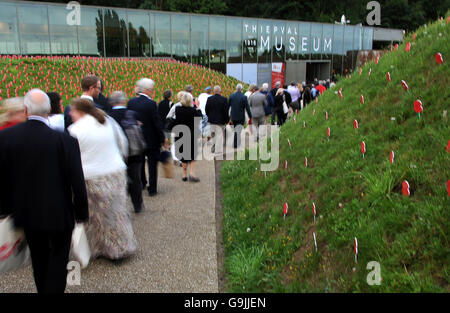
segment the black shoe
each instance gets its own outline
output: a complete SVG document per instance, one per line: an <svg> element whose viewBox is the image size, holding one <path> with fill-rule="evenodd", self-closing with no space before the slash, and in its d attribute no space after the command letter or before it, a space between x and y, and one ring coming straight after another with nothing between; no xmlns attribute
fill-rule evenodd
<svg viewBox="0 0 450 313"><path fill-rule="evenodd" d="M183 181L185 182L189 179L187 177L183 177L182 180Z"/></svg>
<svg viewBox="0 0 450 313"><path fill-rule="evenodd" d="M157 195L157 192L150 192L149 190L148 194L151 198L152 197Z"/></svg>
<svg viewBox="0 0 450 313"><path fill-rule="evenodd" d="M198 182L201 180L199 178L191 176L189 176L189 181L192 182Z"/></svg>

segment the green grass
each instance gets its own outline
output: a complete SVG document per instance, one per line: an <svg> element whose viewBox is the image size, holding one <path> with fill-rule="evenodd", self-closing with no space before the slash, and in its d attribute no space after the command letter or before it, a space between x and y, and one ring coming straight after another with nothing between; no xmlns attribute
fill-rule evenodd
<svg viewBox="0 0 450 313"><path fill-rule="evenodd" d="M231 161L222 163L222 180L224 223L223 228L227 290L231 292L449 292L450 273L449 224L450 199L445 185L450 176L450 154L445 150L450 136L449 120L442 113L450 108L449 68L450 48L449 41L450 25L443 20L420 28L409 52L403 51L407 42L412 42L412 34L406 37L399 49L384 55L376 66L373 61L366 64L360 77L357 69L350 78L341 81L298 115L296 125L291 119L280 129L280 167L266 176L259 169L259 161ZM365 267L372 260L381 264L381 285L369 286L365 280L369 272ZM424 110L420 120L414 110L413 102L417 99L422 99ZM407 179L412 191L410 197L402 196L401 182ZM358 264L354 263L353 238L358 237L359 247ZM289 213L284 221L282 211L284 202L289 203ZM445 59L442 65L436 64L435 55L439 51ZM360 149L361 140L366 142L367 153L363 159ZM317 223L313 223L312 202L316 203ZM405 80L409 86L408 93L401 88L400 80ZM314 248L312 232L317 234L318 253ZM391 149L395 152L394 165L388 161ZM326 127L331 127L331 140L326 139ZM353 119L358 119L360 129L353 129ZM365 96L365 105L360 105L360 94ZM304 156L308 156L308 168L304 167ZM388 71L391 75L391 83L385 78ZM336 94L342 88L343 100ZM288 169L284 169L284 160L288 160ZM286 144L289 137L292 149ZM325 110L330 116L325 121Z"/></svg>

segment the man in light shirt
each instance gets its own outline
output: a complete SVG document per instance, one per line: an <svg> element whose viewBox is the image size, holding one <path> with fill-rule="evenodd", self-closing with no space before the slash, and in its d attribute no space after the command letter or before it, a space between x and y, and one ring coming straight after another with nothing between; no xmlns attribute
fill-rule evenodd
<svg viewBox="0 0 450 313"><path fill-rule="evenodd" d="M290 86L287 89L287 90L291 96L292 99L291 106L293 110L298 110L300 106L300 101L301 95L296 83L295 82L291 82Z"/></svg>
<svg viewBox="0 0 450 313"><path fill-rule="evenodd" d="M201 129L202 135L203 137L207 137L208 142L209 141L211 137L210 132L210 126L208 122L208 120L205 109L207 100L212 94L212 90L210 86L209 86L205 88L204 92L199 95L198 98L199 106L201 110L203 117L201 124Z"/></svg>

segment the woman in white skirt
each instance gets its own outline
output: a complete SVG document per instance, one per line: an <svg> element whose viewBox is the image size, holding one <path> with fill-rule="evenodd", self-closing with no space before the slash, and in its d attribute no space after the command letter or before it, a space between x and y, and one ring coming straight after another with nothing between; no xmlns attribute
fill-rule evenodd
<svg viewBox="0 0 450 313"><path fill-rule="evenodd" d="M128 148L127 140L119 125L102 111L94 106L93 102L87 99L75 99L71 105L70 114L74 122L68 129L71 135L77 138L80 146L82 165L85 178L89 204L89 220L86 230L92 257L102 256L114 260L124 258L134 254L137 248L137 244L130 219L127 197L126 168L123 157Z"/></svg>

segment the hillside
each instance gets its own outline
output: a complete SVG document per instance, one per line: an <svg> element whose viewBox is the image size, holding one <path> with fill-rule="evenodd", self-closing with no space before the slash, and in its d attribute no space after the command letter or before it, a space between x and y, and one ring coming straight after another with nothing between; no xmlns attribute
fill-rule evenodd
<svg viewBox="0 0 450 313"><path fill-rule="evenodd" d="M264 175L257 161L224 161L221 173L224 217L223 233L227 287L229 292L449 292L450 273L449 224L450 196L447 185L450 178L449 128L447 112L450 107L449 68L450 46L450 25L447 18L418 29L414 34L410 34L398 48L380 58L377 65L372 60L348 79L341 79L337 85L320 96L318 103L313 103L297 115L295 124L292 118L280 129L280 165L277 170ZM381 284L370 286L366 281L369 271L366 267L369 261L378 261L381 267ZM414 103L418 98L424 104L420 119L414 110ZM406 180L410 184L410 196L403 196L401 183ZM444 63L438 64L434 56L439 52L443 55ZM358 242L358 256L356 265L354 246L355 236ZM289 211L283 220L283 206L287 201ZM366 145L365 157L361 152L361 141ZM406 92L401 85L403 79L409 85ZM312 207L314 202L317 214L315 224ZM394 163L390 162L391 150L395 152ZM356 118L360 126L355 130L353 122ZM315 249L313 232L317 239L317 253ZM331 129L331 137L327 139L327 127ZM407 43L411 43L409 52L404 51ZM337 93L342 87L342 99ZM388 71L392 81L386 80ZM305 156L309 161L305 169ZM285 159L289 168L284 168Z"/></svg>
<svg viewBox="0 0 450 313"><path fill-rule="evenodd" d="M206 86L221 85L222 93L227 96L233 92L238 81L221 73L196 65L167 60L121 59L110 59L83 57L36 57L14 56L1 56L0 61L0 100L9 97L22 96L31 88L39 88L45 91L55 91L62 94L64 105L69 104L71 99L81 94L81 80L85 75L94 74L101 77L105 85L104 95L109 95L112 91L119 90L126 92L129 97L133 97L135 84L138 79L144 77L152 78L156 83L155 101L161 101L164 90L171 88L175 93L184 89L186 84L191 84L194 88L194 94L199 95Z"/></svg>

